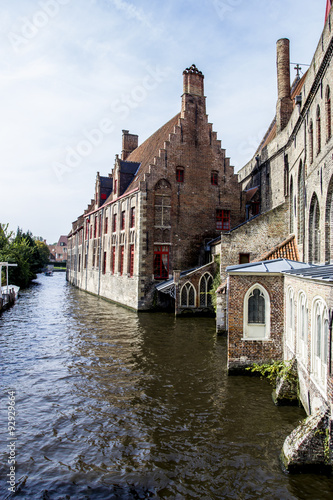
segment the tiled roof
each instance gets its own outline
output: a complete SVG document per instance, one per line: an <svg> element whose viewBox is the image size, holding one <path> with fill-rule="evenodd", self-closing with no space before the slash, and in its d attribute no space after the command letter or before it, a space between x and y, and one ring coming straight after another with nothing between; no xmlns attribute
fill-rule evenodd
<svg viewBox="0 0 333 500"><path fill-rule="evenodd" d="M160 149L164 149L164 142L169 141L169 134L174 133L174 128L178 123L181 114L179 113L158 130L138 147L126 158L126 162L131 162L140 163L141 165L136 176L128 189L133 189L138 187L139 183L143 178L144 174L148 171L149 164L154 163L154 157L158 157Z"/></svg>
<svg viewBox="0 0 333 500"><path fill-rule="evenodd" d="M278 245L273 248L269 251L264 253L257 259L255 259L255 262L266 260L272 260L282 258L288 259L294 261L300 261L300 259L297 245L295 235L292 235Z"/></svg>
<svg viewBox="0 0 333 500"><path fill-rule="evenodd" d="M68 237L65 235L61 235L58 242L58 245L60 245L60 243L64 243L67 247Z"/></svg>
<svg viewBox="0 0 333 500"><path fill-rule="evenodd" d="M112 189L113 181L113 179L109 177L101 176L100 177L100 184L101 188Z"/></svg>
<svg viewBox="0 0 333 500"><path fill-rule="evenodd" d="M140 166L140 163L138 162L132 162L121 160L120 161L120 170L122 173L131 174L135 175L137 171Z"/></svg>

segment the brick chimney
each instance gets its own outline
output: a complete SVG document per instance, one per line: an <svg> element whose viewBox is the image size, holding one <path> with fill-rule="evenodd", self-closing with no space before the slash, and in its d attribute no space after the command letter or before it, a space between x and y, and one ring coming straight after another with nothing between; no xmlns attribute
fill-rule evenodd
<svg viewBox="0 0 333 500"><path fill-rule="evenodd" d="M198 70L194 64L190 68L186 68L183 73L183 94L189 94L199 96L204 96L204 85L203 83L204 77L201 71Z"/></svg>
<svg viewBox="0 0 333 500"><path fill-rule="evenodd" d="M293 110L293 105L290 93L291 93L290 80L290 70L289 39L284 38L277 41L277 73L278 95L276 114L277 128L277 133L281 132L286 126L289 120Z"/></svg>
<svg viewBox="0 0 333 500"><path fill-rule="evenodd" d="M130 135L128 130L122 130L122 154L121 159L124 160L128 157L130 153L138 147L138 135L131 134Z"/></svg>

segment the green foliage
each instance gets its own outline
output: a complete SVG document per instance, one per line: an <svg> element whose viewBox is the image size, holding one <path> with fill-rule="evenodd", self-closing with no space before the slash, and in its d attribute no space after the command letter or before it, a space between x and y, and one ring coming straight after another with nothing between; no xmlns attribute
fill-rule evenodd
<svg viewBox="0 0 333 500"><path fill-rule="evenodd" d="M30 283L48 262L49 253L47 245L40 241L35 241L30 231L24 233L19 227L14 238L13 233L8 231L8 225L0 224L0 261L17 264L17 267L9 267L9 280L10 284L14 284L23 288L27 287ZM6 279L4 272L1 278L2 284Z"/></svg>
<svg viewBox="0 0 333 500"><path fill-rule="evenodd" d="M283 377L293 383L297 383L297 376L292 369L292 361L275 361L271 363L263 364L259 365L255 363L250 367L245 368L253 373L259 373L263 377L268 379L273 386L277 385L276 384L277 378Z"/></svg>

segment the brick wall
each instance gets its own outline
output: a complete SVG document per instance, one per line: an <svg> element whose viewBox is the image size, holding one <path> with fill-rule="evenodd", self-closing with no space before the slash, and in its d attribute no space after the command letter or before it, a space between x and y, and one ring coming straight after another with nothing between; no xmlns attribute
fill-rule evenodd
<svg viewBox="0 0 333 500"><path fill-rule="evenodd" d="M254 363L263 363L272 361L282 359L283 355L284 305L284 299L283 276L259 276L229 275L229 302L228 333L228 368L229 372L233 372L244 369ZM269 293L271 314L270 325L270 335L268 340L247 340L243 338L244 304L244 299L248 290L255 284L261 285Z"/></svg>

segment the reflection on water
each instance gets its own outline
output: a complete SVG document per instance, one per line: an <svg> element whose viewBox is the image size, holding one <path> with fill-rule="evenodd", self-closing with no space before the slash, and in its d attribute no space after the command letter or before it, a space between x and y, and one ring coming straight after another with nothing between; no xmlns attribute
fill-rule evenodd
<svg viewBox="0 0 333 500"><path fill-rule="evenodd" d="M226 376L226 338L216 337L214 319L176 319L170 314L137 314L67 286L63 273L58 273L51 278L42 276L32 288L23 292L18 304L0 317L0 341L2 378L1 443L7 442L6 392L10 389L16 390L17 456L16 482L20 484L15 498L28 499L186 498L211 499L327 499L332 497L333 483L331 479L307 475L291 476L282 473L279 461L279 453L286 436L305 415L300 408L277 408L271 403L271 386L257 378ZM1 449L1 499L9 495L6 483L7 457L6 444Z"/></svg>

